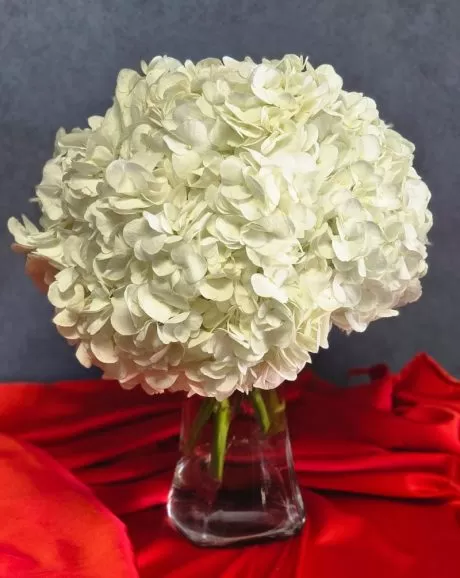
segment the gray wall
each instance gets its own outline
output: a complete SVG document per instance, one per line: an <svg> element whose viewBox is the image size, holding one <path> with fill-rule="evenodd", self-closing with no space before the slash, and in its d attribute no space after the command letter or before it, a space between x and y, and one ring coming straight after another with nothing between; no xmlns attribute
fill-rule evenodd
<svg viewBox="0 0 460 578"><path fill-rule="evenodd" d="M403 310L400 318L376 322L365 334L346 337L335 332L331 341L332 347L318 356L314 365L323 374L340 380L348 367L386 361L396 369L421 349L433 355L452 372L460 375L459 328L460 151L459 146L460 118L460 1L454 0L194 0L0 0L0 379L51 379L89 375L74 359L72 351L55 332L50 322L51 308L23 274L23 260L9 251L10 239L4 224L8 215L34 211L27 201L40 177L42 165L51 153L55 130L61 125L69 128L83 125L90 114L103 113L110 103L117 71L122 67L138 67L140 60L164 53L183 59L227 55L235 57L277 57L285 53L303 53L315 64L332 63L345 80L345 88L364 92L377 99L382 116L417 145L417 167L432 189L435 226L432 233L431 270L424 284L425 294L420 302Z"/></svg>

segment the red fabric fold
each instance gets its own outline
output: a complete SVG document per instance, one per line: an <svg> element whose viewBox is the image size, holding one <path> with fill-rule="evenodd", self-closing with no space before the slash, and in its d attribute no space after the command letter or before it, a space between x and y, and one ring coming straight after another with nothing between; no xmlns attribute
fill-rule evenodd
<svg viewBox="0 0 460 578"><path fill-rule="evenodd" d="M204 550L192 546L167 525L164 506L177 457L181 396L176 394L150 398L140 390L124 392L117 383L97 380L59 382L55 384L3 384L0 391L0 519L9 521L0 528L0 577L50 576L172 578L181 577L268 578L357 576L421 578L455 578L460 575L460 437L460 384L426 355L419 355L397 376L383 366L351 372L368 378L366 384L341 389L323 381L308 372L286 388L293 452L309 518L304 532L293 540L238 549ZM45 473L51 482L43 483Z"/></svg>
<svg viewBox="0 0 460 578"><path fill-rule="evenodd" d="M0 435L0 518L2 522L0 529L0 577L22 578L26 576L92 578L107 576L115 578L134 578L138 575L131 546L124 525L95 497L91 491L54 460L40 450L4 435Z"/></svg>

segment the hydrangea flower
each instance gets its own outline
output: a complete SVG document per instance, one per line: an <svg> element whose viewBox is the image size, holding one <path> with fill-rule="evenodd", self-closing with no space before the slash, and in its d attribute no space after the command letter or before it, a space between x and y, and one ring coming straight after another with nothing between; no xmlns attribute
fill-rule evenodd
<svg viewBox="0 0 460 578"><path fill-rule="evenodd" d="M375 102L361 94L343 91L341 78L328 64L314 68L303 58L289 54L280 60L240 61L229 58L181 62L169 57L156 57L149 63L142 62L142 74L127 69L119 73L113 106L102 116L90 117L87 129L57 132L54 156L46 165L35 195L42 212L39 229L24 217L22 222L10 218L9 228L18 246L40 265L50 301L56 309L54 321L60 333L77 347L77 358L85 365L96 364L127 388L140 384L148 391L182 390L223 400L236 390L245 392L254 387L271 388L294 378L320 347L326 347L333 324L347 331L364 331L372 320L397 315L397 308L420 297L420 278L426 274L427 235L433 220L427 207L431 194L412 166L414 146L380 120Z"/></svg>

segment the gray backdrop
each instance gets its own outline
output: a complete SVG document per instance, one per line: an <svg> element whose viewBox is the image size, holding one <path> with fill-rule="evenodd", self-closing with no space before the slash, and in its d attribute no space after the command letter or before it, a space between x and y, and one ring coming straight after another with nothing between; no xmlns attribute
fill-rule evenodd
<svg viewBox="0 0 460 578"><path fill-rule="evenodd" d="M181 59L228 55L238 58L249 55L257 59L291 53L309 55L313 64L332 63L345 80L345 89L363 91L377 100L382 116L417 145L416 165L432 190L435 222L430 253L431 267L420 302L403 310L400 318L376 322L366 333L347 337L336 332L331 338L331 348L317 356L314 366L323 374L341 380L348 367L386 361L396 370L418 351L425 350L437 358L449 371L460 374L459 308L460 170L459 140L460 124L460 1L454 0L43 0L0 0L0 379L50 379L88 376L88 371L78 366L71 350L52 328L50 307L23 274L23 259L9 251L10 239L4 223L10 214L35 214L27 201L40 177L42 165L50 155L56 128L82 126L89 115L103 113L111 102L117 71L124 66L138 68L140 60L166 53Z"/></svg>

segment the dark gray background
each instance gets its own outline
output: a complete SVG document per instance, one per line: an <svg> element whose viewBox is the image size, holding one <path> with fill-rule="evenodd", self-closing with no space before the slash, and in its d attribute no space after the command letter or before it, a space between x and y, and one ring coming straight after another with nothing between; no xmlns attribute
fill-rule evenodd
<svg viewBox="0 0 460 578"><path fill-rule="evenodd" d="M347 337L334 332L329 350L318 355L314 363L319 373L342 380L347 368L387 361L396 370L418 351L425 350L437 358L449 371L460 375L459 333L460 147L460 1L454 0L79 0L0 0L0 379L51 379L86 376L89 372L78 365L71 350L52 328L50 306L23 274L23 258L10 253L5 221L10 214L34 213L27 201L40 177L42 165L51 154L55 131L60 125L70 128L84 125L88 115L103 113L110 104L117 72L122 67L139 68L139 60L166 53L181 59L228 55L235 57L278 57L288 52L309 55L313 64L332 63L345 80L345 89L363 91L377 100L382 116L417 145L416 165L432 190L435 222L430 253L431 268L425 283L422 301L403 310L400 318L376 322L366 333Z"/></svg>

